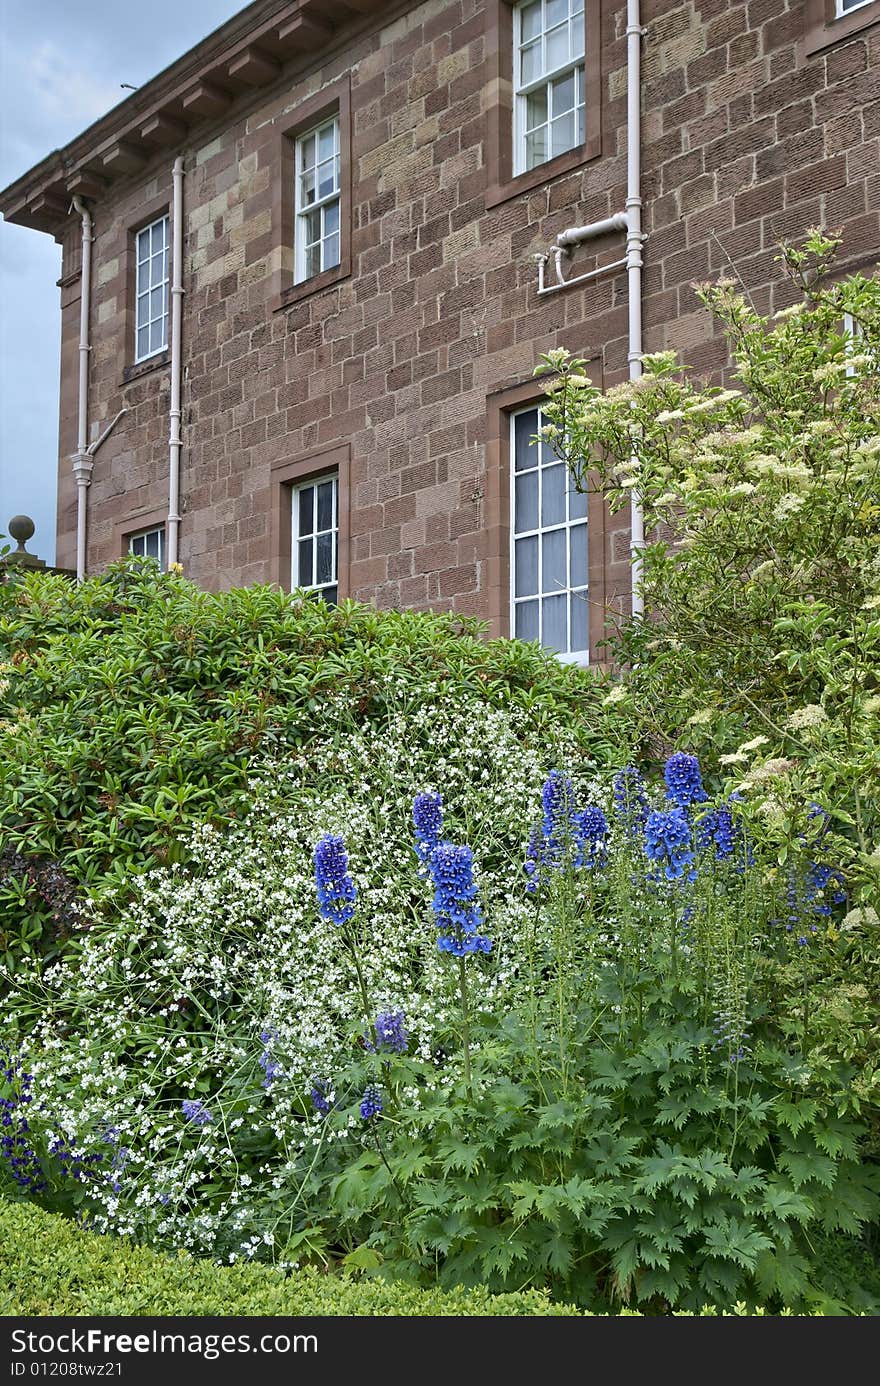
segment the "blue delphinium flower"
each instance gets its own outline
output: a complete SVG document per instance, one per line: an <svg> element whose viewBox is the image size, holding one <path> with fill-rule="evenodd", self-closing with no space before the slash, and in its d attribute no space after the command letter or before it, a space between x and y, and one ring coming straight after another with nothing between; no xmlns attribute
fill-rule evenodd
<svg viewBox="0 0 880 1386"><path fill-rule="evenodd" d="M268 1089L273 1081L278 1077L282 1070L282 1065L273 1055L273 1046L278 1037L276 1031L270 1027L261 1032L260 1040L264 1047L259 1059L260 1066L264 1069L264 1077L260 1086Z"/></svg>
<svg viewBox="0 0 880 1386"><path fill-rule="evenodd" d="M324 1117L331 1109L333 1104L331 1086L329 1082L313 1074L311 1080L310 1097L315 1111Z"/></svg>
<svg viewBox="0 0 880 1386"><path fill-rule="evenodd" d="M662 866L665 878L670 881L680 879L687 871L687 879L691 881L696 878L696 870L688 870L694 860L695 853L692 846L690 828L686 817L681 807L665 811L655 810L649 814L645 828L644 849L647 857Z"/></svg>
<svg viewBox="0 0 880 1386"><path fill-rule="evenodd" d="M30 1141L30 1130L27 1112L33 1099L33 1075L23 1071L20 1061L4 1047L0 1051L0 1078L12 1086L8 1095L0 1098L0 1155L5 1161L14 1182L25 1192L33 1194L44 1192L48 1185L41 1162Z"/></svg>
<svg viewBox="0 0 880 1386"><path fill-rule="evenodd" d="M809 864L805 883L804 894L805 902L812 906L813 913L825 916L831 915L832 904L843 904L846 899L845 881L838 869L814 861Z"/></svg>
<svg viewBox="0 0 880 1386"><path fill-rule="evenodd" d="M526 852L526 858L524 864L524 870L527 876L526 893L533 894L537 891L539 869L543 856L541 830L537 827L531 827Z"/></svg>
<svg viewBox="0 0 880 1386"><path fill-rule="evenodd" d="M377 1085L369 1084L365 1090L360 1106L360 1113L363 1120L367 1121L381 1114L384 1106L381 1092Z"/></svg>
<svg viewBox="0 0 880 1386"><path fill-rule="evenodd" d="M376 1050L401 1054L407 1051L409 1037L405 1025L405 1017L402 1011L381 1012L377 1017L374 1027L376 1036Z"/></svg>
<svg viewBox="0 0 880 1386"><path fill-rule="evenodd" d="M212 1121L212 1116L201 1100L193 1099L183 1099L181 1109L185 1119L195 1125L200 1126L206 1125Z"/></svg>
<svg viewBox="0 0 880 1386"><path fill-rule="evenodd" d="M577 840L577 818L572 781L557 770L552 770L542 789L544 859L551 866L561 863L567 848Z"/></svg>
<svg viewBox="0 0 880 1386"><path fill-rule="evenodd" d="M481 910L476 900L477 888L473 878L473 856L470 847L441 843L431 853L429 864L434 888L433 907L438 934L438 950L460 957L479 951L487 953L491 950L491 941L477 933L482 920Z"/></svg>
<svg viewBox="0 0 880 1386"><path fill-rule="evenodd" d="M440 841L443 823L443 810L441 794L426 790L414 798L412 814L415 832L415 850L422 868L426 870L430 854Z"/></svg>
<svg viewBox="0 0 880 1386"><path fill-rule="evenodd" d="M623 825L629 837L633 837L642 831L649 811L649 806L642 777L636 766L626 765L613 778L613 800L615 815Z"/></svg>
<svg viewBox="0 0 880 1386"><path fill-rule="evenodd" d="M326 834L318 843L314 852L314 865L317 894L320 912L324 919L338 926L343 926L351 920L355 911L356 888L348 872L348 858L343 837Z"/></svg>
<svg viewBox="0 0 880 1386"><path fill-rule="evenodd" d="M606 854L606 846L605 841L608 830L608 825L604 812L597 806L589 805L576 816L576 847L575 867L585 866L589 869L603 865Z"/></svg>
<svg viewBox="0 0 880 1386"><path fill-rule="evenodd" d="M81 1182L87 1179L96 1164L102 1162L103 1158L101 1153L85 1154L72 1145L66 1136L60 1136L53 1139L48 1146L48 1152L57 1162L62 1176Z"/></svg>
<svg viewBox="0 0 880 1386"><path fill-rule="evenodd" d="M696 827L698 847L702 851L713 847L715 858L720 861L732 857L742 838L742 829L734 817L733 811L729 804L723 804L700 817Z"/></svg>
<svg viewBox="0 0 880 1386"><path fill-rule="evenodd" d="M703 786L697 756L682 752L675 752L667 760L664 773L667 797L679 808L685 808L694 803L704 801L707 797Z"/></svg>

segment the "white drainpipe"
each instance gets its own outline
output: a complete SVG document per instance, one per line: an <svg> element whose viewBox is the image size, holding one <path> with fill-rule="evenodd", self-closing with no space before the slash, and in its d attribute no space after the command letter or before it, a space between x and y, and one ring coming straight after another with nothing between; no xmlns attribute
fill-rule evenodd
<svg viewBox="0 0 880 1386"><path fill-rule="evenodd" d="M638 380L642 374L642 247L644 239L641 226L642 206L640 183L641 151L640 91L641 41L644 32L640 22L640 0L627 0L627 180L626 211L586 225L567 229L557 235L554 250L534 256L538 263L538 294L545 295L568 288L626 265L628 277L628 363L630 380ZM626 256L569 280L565 280L562 268L563 253L575 245L620 230L627 232ZM644 540L644 519L640 496L633 490L631 501L632 614L639 618L643 613L643 599L640 589ZM545 266L551 254L554 258L557 283L545 285Z"/></svg>
<svg viewBox="0 0 880 1386"><path fill-rule="evenodd" d="M177 156L173 166L171 322L171 364L169 456L169 506L167 522L167 564L178 563L178 542L180 519L179 506L180 490L181 420L181 335L183 284L183 194L184 162L182 156Z"/></svg>
<svg viewBox="0 0 880 1386"><path fill-rule="evenodd" d="M77 448L71 459L77 490L76 568L77 582L83 582L86 570L87 512L87 495L93 467L93 460L87 448L88 390L90 344L89 339L93 226L91 214L79 196L73 196L73 206L81 218L82 232L81 277L81 294L77 431Z"/></svg>
<svg viewBox="0 0 880 1386"><path fill-rule="evenodd" d="M640 181L641 155L640 86L641 28L639 0L627 0L627 195L626 199L629 330L628 362L630 380L638 380L642 374L642 249L643 239L641 226L642 204ZM642 553L644 546L644 517L640 494L634 489L631 498L631 548L632 570L631 608L633 617L641 617L645 608L640 588L642 573Z"/></svg>

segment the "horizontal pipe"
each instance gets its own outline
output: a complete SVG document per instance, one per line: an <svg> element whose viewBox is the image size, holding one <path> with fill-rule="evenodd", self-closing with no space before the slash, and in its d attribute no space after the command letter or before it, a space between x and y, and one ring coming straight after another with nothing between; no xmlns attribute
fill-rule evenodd
<svg viewBox="0 0 880 1386"><path fill-rule="evenodd" d="M579 227L570 228L558 234L556 238L557 245L561 247L569 247L614 231L628 230L628 220L627 213L617 213L605 219Z"/></svg>
<svg viewBox="0 0 880 1386"><path fill-rule="evenodd" d="M564 288L568 288L592 279L612 270L624 267L628 262L625 257L608 264L600 266L577 277L548 286L539 286L538 295L545 295L559 291Z"/></svg>

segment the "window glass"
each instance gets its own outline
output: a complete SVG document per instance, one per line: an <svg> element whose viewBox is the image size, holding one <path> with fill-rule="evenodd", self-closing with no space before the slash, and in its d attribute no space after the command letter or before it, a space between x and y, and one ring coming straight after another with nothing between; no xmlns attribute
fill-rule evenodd
<svg viewBox="0 0 880 1386"><path fill-rule="evenodd" d="M514 10L514 173L524 172L583 144L585 135L584 0L534 0Z"/></svg>
<svg viewBox="0 0 880 1386"><path fill-rule="evenodd" d="M340 264L340 126L338 117L334 117L296 141L295 234L296 281L301 282Z"/></svg>
<svg viewBox="0 0 880 1386"><path fill-rule="evenodd" d="M135 357L136 363L167 348L168 342L168 249L170 220L167 214L139 231L135 238L136 260Z"/></svg>
<svg viewBox="0 0 880 1386"><path fill-rule="evenodd" d="M338 476L333 474L294 488L292 494L292 528L294 539L292 571L292 586L305 588L327 601L335 604L338 594Z"/></svg>
<svg viewBox="0 0 880 1386"><path fill-rule="evenodd" d="M547 444L534 441L545 420L540 409L532 408L515 413L511 420L511 504L512 518L511 572L512 628L518 639L535 640L568 660L588 661L588 563L587 496L576 491L565 465L559 462Z"/></svg>

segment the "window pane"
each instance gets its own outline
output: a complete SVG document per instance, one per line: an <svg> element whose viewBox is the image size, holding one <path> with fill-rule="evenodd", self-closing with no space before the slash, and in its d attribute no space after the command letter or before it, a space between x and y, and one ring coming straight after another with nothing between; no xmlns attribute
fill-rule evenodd
<svg viewBox="0 0 880 1386"><path fill-rule="evenodd" d="M299 524L298 528L300 536L310 535L313 531L314 487L304 487L298 491L299 501Z"/></svg>
<svg viewBox="0 0 880 1386"><path fill-rule="evenodd" d="M137 257L138 261L144 261L149 257L150 249L150 236L149 229L137 233Z"/></svg>
<svg viewBox="0 0 880 1386"><path fill-rule="evenodd" d="M575 143L574 132L574 113L570 113L552 121L551 126L551 157L555 157L573 148Z"/></svg>
<svg viewBox="0 0 880 1386"><path fill-rule="evenodd" d="M571 606L571 626L570 649L574 651L587 651L589 642L588 637L588 615L589 611L586 593L572 593L570 598Z"/></svg>
<svg viewBox="0 0 880 1386"><path fill-rule="evenodd" d="M317 531L325 531L331 529L333 525L333 494L335 484L332 480L320 483L317 489Z"/></svg>
<svg viewBox="0 0 880 1386"><path fill-rule="evenodd" d="M315 201L315 174L313 170L305 172L301 175L300 186L300 199L302 207L307 207Z"/></svg>
<svg viewBox="0 0 880 1386"><path fill-rule="evenodd" d="M316 161L316 143L314 133L304 138L301 142L301 167L304 169L312 168Z"/></svg>
<svg viewBox="0 0 880 1386"><path fill-rule="evenodd" d="M149 265L146 261L138 265L137 278L137 290L140 294L149 287Z"/></svg>
<svg viewBox="0 0 880 1386"><path fill-rule="evenodd" d="M151 286L157 286L162 284L165 278L165 272L164 255L159 255L152 258L150 262L150 280Z"/></svg>
<svg viewBox="0 0 880 1386"><path fill-rule="evenodd" d="M145 326L138 329L137 338L137 354L138 358L144 357L149 351L149 328Z"/></svg>
<svg viewBox="0 0 880 1386"><path fill-rule="evenodd" d="M333 234L324 244L324 255L323 268L328 269L337 266L340 262L339 239L338 234Z"/></svg>
<svg viewBox="0 0 880 1386"><path fill-rule="evenodd" d="M569 518L573 520L581 519L585 519L587 515L587 503L588 499L587 494L576 491L571 477L569 476L568 484L569 498Z"/></svg>
<svg viewBox="0 0 880 1386"><path fill-rule="evenodd" d="M134 536L130 539L129 550L132 555L139 556L143 556L145 551L144 546L144 536Z"/></svg>
<svg viewBox="0 0 880 1386"><path fill-rule="evenodd" d="M301 220L301 224L304 229L305 243L308 247L320 240L321 232L321 209L316 209L307 213Z"/></svg>
<svg viewBox="0 0 880 1386"><path fill-rule="evenodd" d="M311 586L313 581L313 543L311 539L299 541L298 585L304 587Z"/></svg>
<svg viewBox="0 0 880 1386"><path fill-rule="evenodd" d="M534 536L529 538L517 540L515 546L515 596L534 595L538 590L538 537Z"/></svg>
<svg viewBox="0 0 880 1386"><path fill-rule="evenodd" d="M545 21L547 28L552 28L568 18L569 0L547 0L546 6Z"/></svg>
<svg viewBox="0 0 880 1386"><path fill-rule="evenodd" d="M572 57L578 58L583 57L585 49L585 32L583 11L582 6L573 17L571 35L571 47Z"/></svg>
<svg viewBox="0 0 880 1386"><path fill-rule="evenodd" d="M515 477L515 532L520 533L524 531L533 530L538 527L538 476L536 471Z"/></svg>
<svg viewBox="0 0 880 1386"><path fill-rule="evenodd" d="M525 126L526 130L532 130L536 127L546 123L548 115L547 94L547 88L545 86L538 89L526 97L526 113Z"/></svg>
<svg viewBox="0 0 880 1386"><path fill-rule="evenodd" d="M156 319L162 316L164 308L164 287L159 287L152 290L150 296L149 313L150 319Z"/></svg>
<svg viewBox="0 0 880 1386"><path fill-rule="evenodd" d="M316 576L315 580L318 585L332 581L334 577L334 562L336 539L334 532L319 535L317 539L317 555Z"/></svg>
<svg viewBox="0 0 880 1386"><path fill-rule="evenodd" d="M525 641L533 641L539 639L538 601L534 600L517 604L515 610L515 637Z"/></svg>
<svg viewBox="0 0 880 1386"><path fill-rule="evenodd" d="M319 156L321 160L325 160L332 156L335 150L335 122L323 128L319 133Z"/></svg>
<svg viewBox="0 0 880 1386"><path fill-rule="evenodd" d="M165 320L162 318L151 324L150 331L150 352L156 352L164 348L165 344Z"/></svg>
<svg viewBox="0 0 880 1386"><path fill-rule="evenodd" d="M336 605L338 600L338 589L335 585L324 588L320 594L323 600L329 605Z"/></svg>
<svg viewBox="0 0 880 1386"><path fill-rule="evenodd" d="M577 126L577 141L578 145L582 145L585 140L585 106L578 107L576 122Z"/></svg>
<svg viewBox="0 0 880 1386"><path fill-rule="evenodd" d="M549 593L564 591L568 589L566 547L566 531L562 529L544 535L542 542L542 592Z"/></svg>
<svg viewBox="0 0 880 1386"><path fill-rule="evenodd" d="M523 42L536 37L541 31L541 1L537 0L537 2L524 7L521 12L521 37Z"/></svg>
<svg viewBox="0 0 880 1386"><path fill-rule="evenodd" d="M145 536L145 549L147 556L153 557L158 559L159 555L159 535L158 531L152 531Z"/></svg>
<svg viewBox="0 0 880 1386"><path fill-rule="evenodd" d="M542 469L542 511L541 522L544 527L562 523L565 519L566 489L567 469L562 463Z"/></svg>
<svg viewBox="0 0 880 1386"><path fill-rule="evenodd" d="M547 160L547 129L544 127L526 135L526 170L536 167Z"/></svg>
<svg viewBox="0 0 880 1386"><path fill-rule="evenodd" d="M552 115L557 116L572 109L575 104L575 74L573 70L565 76L554 80L550 85L552 100Z"/></svg>
<svg viewBox="0 0 880 1386"><path fill-rule="evenodd" d="M568 24L566 23L546 34L546 62L545 71L551 71L558 68L569 61L569 33Z"/></svg>
<svg viewBox="0 0 880 1386"><path fill-rule="evenodd" d="M323 210L324 220L324 225L323 229L325 237L339 230L339 202L335 201L326 205Z"/></svg>
<svg viewBox="0 0 880 1386"><path fill-rule="evenodd" d="M540 40L521 49L520 60L520 87L523 87L538 79L541 74L541 49Z"/></svg>
<svg viewBox="0 0 880 1386"><path fill-rule="evenodd" d="M151 231L152 236L151 253L155 254L160 251L164 250L164 219L153 224Z"/></svg>
<svg viewBox="0 0 880 1386"><path fill-rule="evenodd" d="M515 470L519 471L537 465L538 456L536 443L531 441L538 430L538 410L531 410L514 416L514 429Z"/></svg>
<svg viewBox="0 0 880 1386"><path fill-rule="evenodd" d="M304 256L305 272L305 278L309 278L319 273L321 268L320 257L320 243L307 249Z"/></svg>
<svg viewBox="0 0 880 1386"><path fill-rule="evenodd" d="M335 165L335 160L332 159L319 165L318 172L318 195L320 199L329 196L336 190Z"/></svg>
<svg viewBox="0 0 880 1386"><path fill-rule="evenodd" d="M587 585L587 525L578 525L571 528L570 533L570 585L574 588Z"/></svg>
<svg viewBox="0 0 880 1386"><path fill-rule="evenodd" d="M542 617L543 623L542 646L563 652L567 651L567 610L569 598L564 594L544 598L542 602Z"/></svg>

